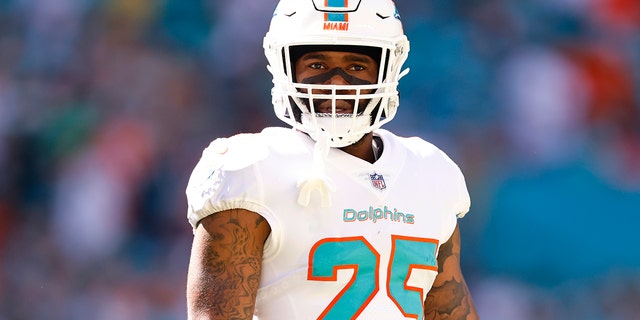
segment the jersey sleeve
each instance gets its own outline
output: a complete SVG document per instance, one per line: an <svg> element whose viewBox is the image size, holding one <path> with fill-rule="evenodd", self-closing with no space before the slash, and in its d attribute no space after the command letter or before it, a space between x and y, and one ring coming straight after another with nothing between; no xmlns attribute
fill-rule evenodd
<svg viewBox="0 0 640 320"><path fill-rule="evenodd" d="M464 175L458 166L454 164L455 168L455 176L456 198L454 210L458 218L462 218L469 212L470 208L470 195L469 195Z"/></svg>
<svg viewBox="0 0 640 320"><path fill-rule="evenodd" d="M193 170L186 188L186 193L188 206L187 211L187 218L192 227L196 228L200 220L214 213L231 209L244 209L264 215L267 210L265 206L262 187L256 164L267 156L267 150L257 139L255 135L246 134L227 138L216 139L204 150L201 158Z"/></svg>
<svg viewBox="0 0 640 320"><path fill-rule="evenodd" d="M464 217L470 209L470 198L463 173L457 164L442 151L441 151L446 164L446 178L450 183L447 189L450 193L449 197L450 205L450 212L447 219L448 223L445 223L443 227L443 239L449 239L453 233L457 224L457 220Z"/></svg>
<svg viewBox="0 0 640 320"><path fill-rule="evenodd" d="M468 212L470 208L470 199L464 175L460 168L445 152L434 145L418 137L414 137L405 140L405 142L414 152L418 152L426 165L431 166L431 169L440 173L443 180L442 184L448 195L447 196L451 204L451 210L455 217L460 218L464 217ZM432 161L427 160L432 158Z"/></svg>
<svg viewBox="0 0 640 320"><path fill-rule="evenodd" d="M431 177L425 179L435 179L440 187L441 196L446 203L446 211L442 212L443 216L441 227L441 235L442 243L446 242L454 232L458 219L464 217L470 209L470 198L463 173L460 168L443 150L428 142L420 138L414 137L405 140L405 144L409 145L409 148L420 155L422 163L430 173Z"/></svg>

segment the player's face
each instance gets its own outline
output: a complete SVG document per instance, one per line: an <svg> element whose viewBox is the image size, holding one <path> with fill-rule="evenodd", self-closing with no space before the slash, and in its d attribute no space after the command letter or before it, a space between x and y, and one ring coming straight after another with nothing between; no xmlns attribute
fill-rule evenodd
<svg viewBox="0 0 640 320"><path fill-rule="evenodd" d="M348 52L326 51L308 52L298 59L295 64L296 78L300 83L332 85L359 85L377 83L378 63L368 55ZM348 100L338 100L336 103L336 113L353 113L354 103L354 99ZM332 113L332 105L330 100L314 100L315 112L322 113ZM339 90L336 94L356 94L355 90ZM331 94L330 90L325 92L321 90L315 90L311 93L326 94ZM364 107L368 101L360 101L359 106ZM363 94L372 93L373 89L361 92Z"/></svg>

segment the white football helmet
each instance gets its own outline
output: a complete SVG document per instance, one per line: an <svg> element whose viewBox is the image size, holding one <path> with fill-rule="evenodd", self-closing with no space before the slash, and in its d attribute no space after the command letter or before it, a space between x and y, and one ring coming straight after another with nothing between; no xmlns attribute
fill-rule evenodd
<svg viewBox="0 0 640 320"><path fill-rule="evenodd" d="M308 134L317 141L322 134L328 139L330 147L344 147L359 141L363 136L393 119L396 113L399 102L397 87L399 79L409 70L401 71L409 51L409 42L405 36L398 12L392 0L281 0L274 13L269 30L264 39L264 49L273 78L272 100L276 115L282 120L295 128ZM294 81L294 71L295 61L302 53L311 51L335 51L372 52L371 56L378 60L379 67L377 83L341 85L313 84L298 83ZM337 100L353 101L354 109L352 114L336 113ZM314 101L332 100L332 113L315 112ZM340 94L349 90L350 94Z"/></svg>

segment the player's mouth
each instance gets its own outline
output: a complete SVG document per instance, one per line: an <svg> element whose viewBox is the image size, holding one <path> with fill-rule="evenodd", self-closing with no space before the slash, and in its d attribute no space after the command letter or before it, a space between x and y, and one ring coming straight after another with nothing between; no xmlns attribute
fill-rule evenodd
<svg viewBox="0 0 640 320"><path fill-rule="evenodd" d="M354 103L349 101L343 100L336 100L335 105L335 114L353 114L353 109L354 111L353 105ZM333 113L332 102L331 100L314 100L315 112L318 113L324 113L329 114Z"/></svg>

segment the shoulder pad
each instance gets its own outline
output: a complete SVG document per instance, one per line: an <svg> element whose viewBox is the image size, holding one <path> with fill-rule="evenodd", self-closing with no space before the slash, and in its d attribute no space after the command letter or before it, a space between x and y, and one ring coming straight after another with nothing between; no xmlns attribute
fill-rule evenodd
<svg viewBox="0 0 640 320"><path fill-rule="evenodd" d="M187 196L191 206L195 208L202 207L207 198L218 188L223 178L225 172L234 171L238 171L258 162L268 156L268 148L261 142L261 138L256 134L243 134L227 138L220 138L215 140L204 150L201 158L192 172L187 187Z"/></svg>
<svg viewBox="0 0 640 320"><path fill-rule="evenodd" d="M209 162L218 169L229 171L234 171L242 169L258 162L266 158L268 154L268 149L258 134L241 134L226 138L220 138L213 141L210 144L203 152L202 161Z"/></svg>

